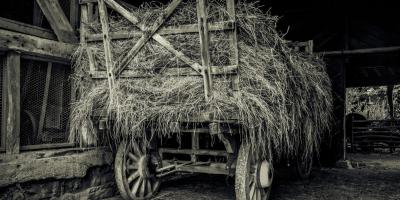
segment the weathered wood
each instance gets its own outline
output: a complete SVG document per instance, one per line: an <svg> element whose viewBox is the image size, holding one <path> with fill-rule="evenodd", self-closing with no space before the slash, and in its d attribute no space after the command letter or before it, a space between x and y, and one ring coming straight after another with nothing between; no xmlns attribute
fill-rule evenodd
<svg viewBox="0 0 400 200"><path fill-rule="evenodd" d="M12 50L19 51L22 53L42 57L50 57L58 59L70 60L70 56L72 55L75 50L76 46L71 44L64 43L28 35L5 30L0 30L0 50Z"/></svg>
<svg viewBox="0 0 400 200"><path fill-rule="evenodd" d="M85 46L86 52L88 57L89 65L89 71L95 71L95 68L96 62L94 58L93 53L91 50L92 49L87 48L87 43L86 39L87 33L87 26L89 18L89 13L88 15L89 10L87 5L81 5L81 15L80 34L80 39L81 45ZM102 37L101 38L102 40Z"/></svg>
<svg viewBox="0 0 400 200"><path fill-rule="evenodd" d="M182 68L169 68L163 69L160 73L164 75L165 76L200 76L202 75L196 72L191 68L186 67ZM235 74L237 71L237 66L224 66L222 67L218 66L214 66L212 67L211 68L211 74L214 75L226 75ZM130 70L125 70L120 74L120 78L146 78L151 77L153 76L142 72L138 72ZM102 79L107 78L107 74L106 71L93 71L90 73L91 77L91 78L98 79Z"/></svg>
<svg viewBox="0 0 400 200"><path fill-rule="evenodd" d="M210 97L211 95L212 97L212 81L210 63L209 40L207 16L207 0L197 0L197 8L198 24L200 40L201 62L202 60L202 70L204 85L204 89L205 97L206 101L208 101Z"/></svg>
<svg viewBox="0 0 400 200"><path fill-rule="evenodd" d="M33 1L33 9L32 24L35 26L42 26L43 19L44 17L43 13L40 8L36 1Z"/></svg>
<svg viewBox="0 0 400 200"><path fill-rule="evenodd" d="M348 50L338 51L334 51L318 52L319 55L326 56L332 56L349 55L366 54L383 53L387 53L396 52L400 51L400 46L395 46L391 47L386 47L372 48L360 49Z"/></svg>
<svg viewBox="0 0 400 200"><path fill-rule="evenodd" d="M3 113L3 118L5 126L6 142L5 140L6 154L14 154L19 153L20 149L20 57L19 53L13 52L8 52L6 58L6 66L5 64L6 72L4 82L2 83L6 85L5 89L6 89L5 93L6 95L4 100L6 101L5 108L5 113Z"/></svg>
<svg viewBox="0 0 400 200"><path fill-rule="evenodd" d="M78 0L70 0L69 9L69 20L72 28L74 32L78 29L79 21L79 5Z"/></svg>
<svg viewBox="0 0 400 200"><path fill-rule="evenodd" d="M65 148L69 147L73 147L76 145L72 143L49 143L51 144L46 144L30 145L22 146L21 145L20 150L24 151L25 150L37 150L50 149Z"/></svg>
<svg viewBox="0 0 400 200"><path fill-rule="evenodd" d="M113 102L114 84L115 86L114 79L115 81L113 66L114 66L112 53L111 48L111 40L109 36L109 29L108 18L107 9L105 5L104 0L98 0L98 5L99 13L102 29L103 37L103 41L105 58L105 62L107 71L108 79L108 83L110 92L109 96L110 102L111 105Z"/></svg>
<svg viewBox="0 0 400 200"><path fill-rule="evenodd" d="M115 76L118 77L120 73L124 70L146 43L155 33L165 21L173 12L180 3L183 0L173 0L168 6L155 21L155 22L150 28L146 29L146 30L142 36L136 43L129 52L125 55L123 55L123 57L120 63L119 62L116 68L115 66Z"/></svg>
<svg viewBox="0 0 400 200"><path fill-rule="evenodd" d="M220 174L229 175L230 173L231 172L227 169L226 164L222 163L212 163L208 166L183 166L178 168L177 171L187 172L194 173L198 173L215 174Z"/></svg>
<svg viewBox="0 0 400 200"><path fill-rule="evenodd" d="M181 52L175 49L172 44L165 39L165 38L160 35L156 33L152 37L153 39L163 46L177 57L190 66L196 71L200 73L201 71L201 65L200 65L186 56ZM138 26L141 31L145 31L145 27L137 25L139 21L138 18L133 15L127 10L121 6L113 0L105 0L109 6L124 17L129 21L135 25Z"/></svg>
<svg viewBox="0 0 400 200"><path fill-rule="evenodd" d="M228 154L226 151L222 150L209 150L191 149L185 149L167 148L161 148L160 147L159 152L164 153L179 154L198 155L202 155L221 156L227 156Z"/></svg>
<svg viewBox="0 0 400 200"><path fill-rule="evenodd" d="M47 20L57 36L58 40L63 42L70 43L74 43L78 42L77 38L76 38L74 30L69 22L67 17L65 15L58 1L59 0L36 0Z"/></svg>
<svg viewBox="0 0 400 200"><path fill-rule="evenodd" d="M228 33L231 51L233 52L233 56L230 57L231 66L232 65L239 65L239 55L238 46L237 31L237 27L235 22L232 32ZM235 2L235 0L227 0L227 11L230 17L230 20L236 22ZM237 74L231 76L231 87L233 91L239 91L239 74Z"/></svg>
<svg viewBox="0 0 400 200"><path fill-rule="evenodd" d="M0 85L1 88L2 86L1 94L3 98L2 97L1 106L1 112L3 116L0 118L1 122L0 138L1 140L0 147L0 151L5 152L6 131L6 126L7 120L6 122L4 113L7 113L7 102L4 97L6 97L7 93L7 85L8 84L4 83ZM0 58L0 59L2 67L0 67L0 70L2 70L2 77L0 77L3 82L6 80L7 67L6 66L5 68L7 59L4 58L4 57ZM3 56L5 55L0 55Z"/></svg>
<svg viewBox="0 0 400 200"><path fill-rule="evenodd" d="M43 131L45 120L46 113L47 107L48 98L49 92L50 82L51 78L52 64L51 62L48 62L46 74L45 85L43 96L42 104L41 109L39 120L38 134L38 138L42 139L41 138L42 134L43 136Z"/></svg>
<svg viewBox="0 0 400 200"><path fill-rule="evenodd" d="M163 35L183 34L188 33L198 33L198 24L189 24L191 25L172 26L164 27L160 27L160 28L156 33ZM109 37L113 40L122 39L130 39L134 37L141 37L143 33L128 31L119 31L117 32L111 32ZM208 23L209 31L223 31L232 30L234 26L234 22L230 21L223 21L225 22ZM102 41L102 34L89 34L91 35L87 35L87 41L90 42Z"/></svg>
<svg viewBox="0 0 400 200"><path fill-rule="evenodd" d="M73 149L48 150L42 151L24 152L20 154L10 155L0 154L0 180L0 187L4 187L12 184L30 181L49 179L49 178L56 179L63 179L85 177L86 173L89 168L97 166L110 165L113 159L112 153L102 148L84 149L77 148Z"/></svg>
<svg viewBox="0 0 400 200"><path fill-rule="evenodd" d="M51 30L46 29L28 24L0 17L0 28L21 33L48 39L52 40L56 40L57 39L56 37Z"/></svg>
<svg viewBox="0 0 400 200"><path fill-rule="evenodd" d="M192 150L197 151L198 151L200 147L199 138L199 133L195 132L193 134L192 132L191 144ZM194 152L194 154L191 154L191 160L192 162L196 162L197 160L197 156Z"/></svg>

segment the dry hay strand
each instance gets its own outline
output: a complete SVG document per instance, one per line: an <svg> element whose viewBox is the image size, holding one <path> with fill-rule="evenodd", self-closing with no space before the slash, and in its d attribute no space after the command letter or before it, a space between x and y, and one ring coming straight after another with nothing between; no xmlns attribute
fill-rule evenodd
<svg viewBox="0 0 400 200"><path fill-rule="evenodd" d="M181 61L155 41L150 40L128 66L130 70L147 75L147 79L117 79L113 95L115 99L110 103L107 80L93 80L89 77L88 61L86 49L90 49L94 53L98 69L104 70L104 51L101 43L91 43L78 49L74 56L74 81L80 98L73 106L71 126L71 141L80 142L81 126L94 131L91 115L95 110L108 110L108 116L113 122L112 131L108 134L117 142L122 139L142 137L149 127L153 127L159 135L171 135L171 124L187 119L200 113L209 112L214 118L224 120L234 113L240 126L239 134L243 141L253 144L254 151L258 151L265 157L271 159L274 155L287 157L296 155L301 148L305 156L309 156L319 149L320 138L330 125L330 115L332 107L331 84L323 63L319 58L301 53L288 47L287 43L276 30L277 17L264 12L257 3L240 1L237 6L237 11L240 91L234 92L230 87L230 75L213 76L214 89L210 101L206 102L204 98L203 81L201 76L164 76L163 71L171 67L186 67ZM210 39L211 62L213 66L229 65L233 52L229 45L229 37L223 32L211 32ZM176 48L195 61L200 63L200 48L198 34L178 34L164 36ZM197 24L195 1L181 3L175 13L166 21L166 25ZM149 3L131 11L147 24L152 24L157 13L163 9L165 5ZM120 61L140 37L137 33L131 40L112 40L112 50L116 63ZM222 1L214 0L209 2L209 21L215 22L230 19ZM137 31L134 26L121 17L114 14L110 21L111 31L125 30ZM93 33L101 33L100 23L88 24Z"/></svg>

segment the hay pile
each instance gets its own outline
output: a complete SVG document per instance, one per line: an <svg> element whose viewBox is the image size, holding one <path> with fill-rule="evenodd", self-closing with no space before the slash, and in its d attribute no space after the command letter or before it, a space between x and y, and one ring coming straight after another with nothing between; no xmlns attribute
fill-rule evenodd
<svg viewBox="0 0 400 200"><path fill-rule="evenodd" d="M142 135L147 127L153 126L160 135L170 134L171 122L181 121L204 112L209 112L217 119L224 119L234 114L241 126L240 133L242 139L252 143L254 148L270 159L272 151L278 155L291 156L297 153L300 145L308 156L318 148L321 135L329 126L332 99L330 91L330 81L325 71L324 63L317 58L295 51L287 46L287 43L276 30L277 17L264 12L254 3L239 1L236 12L237 16L239 53L240 91L235 96L230 88L230 76L213 76L214 89L211 100L206 102L204 96L203 81L201 76L164 76L163 71L170 67L187 67L171 53L154 41L149 42L129 65L129 69L138 73L149 75L147 79L117 79L113 102L110 106L109 92L107 80L94 81L89 76L88 60L85 47L94 52L98 68L105 70L103 43L91 43L87 46L80 46L74 56L74 65L75 71L73 78L80 97L73 106L71 126L71 140L79 142L79 135L83 126L91 132L94 128L91 119L92 112L96 110L108 110L108 116L114 120L112 135L114 140ZM117 63L141 36L133 33L138 31L131 23L119 16L111 13L110 31L130 30L134 39L112 41L113 56ZM228 36L223 32L212 32L210 36L210 50L212 66L220 66L229 65L233 50L229 46ZM176 48L192 59L201 64L199 34L164 35ZM181 3L165 25L197 24L195 1ZM167 6L154 3L148 3L132 10L133 14L150 26L159 12ZM209 0L209 22L229 20L224 0ZM97 23L88 24L92 33L101 33L101 25Z"/></svg>

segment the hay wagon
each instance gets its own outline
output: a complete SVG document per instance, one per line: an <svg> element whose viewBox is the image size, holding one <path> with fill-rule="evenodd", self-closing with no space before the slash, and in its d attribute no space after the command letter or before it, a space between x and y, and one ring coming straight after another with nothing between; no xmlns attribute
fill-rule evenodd
<svg viewBox="0 0 400 200"><path fill-rule="evenodd" d="M196 6L198 23L173 26L163 25L166 20L180 4L182 0L173 0L154 20L152 25L145 25L130 11L130 5L114 0L81 0L81 45L85 47L91 43L101 42L104 53L104 63L100 63L90 48L84 49L87 55L89 76L93 80L106 80L109 90L107 94L112 101L115 90L116 80L123 79L135 79L146 81L146 76L137 72L127 69L128 65L149 41L153 41L180 60L187 68L169 68L162 71L167 76L178 77L182 76L201 78L203 83L204 97L206 102L213 98L212 94L215 89L213 79L222 76L229 80L229 88L233 96L239 89L239 54L234 0L226 0L226 10L230 19L218 22L207 22L207 0L196 0ZM272 161L262 156L252 148L252 143L248 141L238 133L243 128L234 113L225 114L223 118L215 117L211 109L205 109L204 112L189 115L185 118L181 117L179 121L169 121L167 129L170 134L161 135L156 133L160 128L154 127L150 124L144 128L142 133L120 140L115 158L115 178L121 196L125 199L149 199L155 195L163 181L195 173L220 174L235 177L236 199L244 200L257 199L268 199L273 178L274 171ZM209 39L211 32L223 32L227 35L229 46L232 51L229 56L229 63L224 66L212 66L209 49L210 43ZM164 37L171 34L199 34L199 53L201 57L200 63L185 55L186 51L177 49ZM128 40L134 36L140 35L130 50L116 63L112 54L111 40ZM114 32L110 30L108 12L110 10L121 15L136 27L136 31L121 30ZM91 117L100 132L122 129L112 128L113 120L106 110L97 110ZM298 156L292 163L301 178L306 178L310 173L312 165L312 157L304 157ZM90 33L88 24L98 19L101 26L101 33ZM308 50L312 51L312 43L305 42L294 45ZM105 67L102 71L96 67L101 64ZM91 137L87 134L84 138Z"/></svg>

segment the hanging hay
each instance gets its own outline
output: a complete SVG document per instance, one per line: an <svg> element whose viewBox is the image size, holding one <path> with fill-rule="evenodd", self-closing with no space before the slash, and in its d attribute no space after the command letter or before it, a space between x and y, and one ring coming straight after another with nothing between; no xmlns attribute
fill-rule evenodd
<svg viewBox="0 0 400 200"><path fill-rule="evenodd" d="M212 98L206 103L204 96L203 81L201 76L167 76L163 73L169 68L178 66L182 68L189 67L156 42L151 40L147 43L128 66L129 70L149 77L144 79L115 79L116 86L113 90L113 103L110 104L108 83L106 79L94 80L90 78L86 47L92 51L96 60L96 67L100 70L105 70L104 51L102 42L88 44L77 49L73 59L75 71L73 78L80 98L73 106L71 126L71 140L79 143L81 127L85 127L87 131L95 131L90 117L95 110L108 110L108 116L113 122L113 130L109 134L116 141L126 138L142 136L146 129L152 125L159 135L170 135L172 123L182 121L205 112L211 113L214 119L224 120L234 115L240 125L239 133L243 141L250 142L255 150L270 158L274 155L294 156L301 147L307 156L318 149L321 135L329 127L332 100L330 80L326 73L324 64L320 59L291 49L276 29L277 17L264 12L258 7L257 3L239 2L236 9L238 32L239 64L239 90L236 94L230 87L231 80L229 75L213 76ZM139 38L138 29L128 21L112 12L109 24L111 32L124 30L132 32L132 39L112 40L112 51L115 62L119 62L134 45ZM229 44L229 37L224 31L210 33L210 50L212 66L228 66L234 53ZM190 34L163 35L177 49L195 61L201 63L199 35L191 32ZM197 24L197 19L195 1L182 2L163 26ZM148 3L130 11L145 24L151 25L159 12L167 6L154 3ZM209 1L208 22L216 22L229 20L224 0ZM97 23L88 24L91 33L101 33L101 25Z"/></svg>

